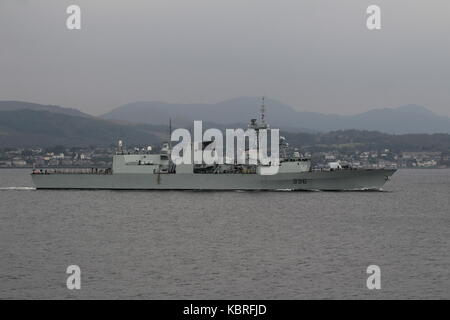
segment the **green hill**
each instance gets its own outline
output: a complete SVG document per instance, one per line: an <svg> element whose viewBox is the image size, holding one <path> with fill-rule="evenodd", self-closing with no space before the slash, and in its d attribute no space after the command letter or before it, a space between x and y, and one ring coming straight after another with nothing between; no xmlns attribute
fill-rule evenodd
<svg viewBox="0 0 450 320"><path fill-rule="evenodd" d="M11 111L0 111L0 147L18 147L47 146L56 145L60 144L70 146L87 146L91 145L104 146L116 144L119 139L123 140L128 144L152 144L160 140L158 127L154 127L146 125L122 124L96 118L92 117L76 116L61 113L57 113L46 111L38 111L23 109Z"/></svg>

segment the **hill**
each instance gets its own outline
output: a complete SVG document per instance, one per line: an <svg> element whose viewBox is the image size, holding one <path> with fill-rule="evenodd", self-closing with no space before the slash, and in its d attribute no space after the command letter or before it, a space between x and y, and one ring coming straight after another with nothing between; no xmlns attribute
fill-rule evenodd
<svg viewBox="0 0 450 320"><path fill-rule="evenodd" d="M273 127L279 127L286 130L293 131L325 132L329 131L353 129L381 131L387 133L403 134L408 133L450 133L450 118L437 115L422 106L412 105L407 105L396 108L377 109L354 115L323 114L314 112L300 111L277 100L267 99L267 119ZM175 126L183 126L191 124L195 120L201 120L219 125L234 124L247 124L249 119L254 118L259 114L260 98L252 97L240 97L213 104L173 104L155 101L130 103L117 108L101 116L102 118L120 120L158 125L165 124L171 117Z"/></svg>
<svg viewBox="0 0 450 320"><path fill-rule="evenodd" d="M171 114L156 113L161 118L152 118L151 122L163 124L134 123L129 120L112 120L94 117L75 110L56 106L46 106L21 102L17 104L0 102L0 148L11 147L44 147L58 145L77 147L94 145L99 146L115 145L120 138L128 145L156 145L167 138L168 134L167 119ZM344 150L381 150L387 148L393 151L450 151L450 134L390 134L372 130L351 129L347 130L336 130L325 132L298 130L291 126L282 128L282 134L287 137L290 145L313 151L330 150L335 149ZM233 112L228 113L223 110L240 112L232 108L237 105L236 101L223 102L217 109L217 113L209 114L204 118L211 119L217 116L223 123L204 122L204 128L215 127L219 129L245 127L248 118L255 117L252 113L254 108L252 98L246 98L246 104L241 105L246 114L242 119L234 119ZM391 114L392 119L405 112L404 118L410 117L414 119L421 117L425 123L430 111L420 106L408 106L394 109L375 110L355 116L369 128L371 119L383 119L383 114ZM182 118L195 117L187 113L181 113L177 119L188 129L192 126L192 122ZM283 117L278 114L271 108L268 112L269 120L283 121ZM190 105L176 105L172 108L188 108L200 112L206 105L191 108ZM296 111L290 110L289 106L282 106L283 114L291 113L293 119ZM135 121L143 122L144 113L151 112L145 105L139 118ZM406 122L413 127L419 125L411 119ZM163 104L159 104L160 110L171 110L172 107L164 108ZM125 113L127 107L119 111ZM174 123L173 128L181 126ZM25 108L31 106L32 110ZM130 106L132 110L136 106Z"/></svg>
<svg viewBox="0 0 450 320"><path fill-rule="evenodd" d="M62 113L57 113L45 111L38 111L26 110L4 111L0 111L0 147L22 147L62 145L75 146L87 146L91 145L100 146L107 146L112 144L116 144L120 138L131 144L151 144L160 140L160 129L144 125L124 125L92 117L74 116Z"/></svg>
<svg viewBox="0 0 450 320"><path fill-rule="evenodd" d="M45 105L34 103L19 101L0 101L0 111L13 111L24 110L43 111L47 111L53 113L65 114L65 115L85 117L93 117L74 108L64 108L59 106L53 105Z"/></svg>

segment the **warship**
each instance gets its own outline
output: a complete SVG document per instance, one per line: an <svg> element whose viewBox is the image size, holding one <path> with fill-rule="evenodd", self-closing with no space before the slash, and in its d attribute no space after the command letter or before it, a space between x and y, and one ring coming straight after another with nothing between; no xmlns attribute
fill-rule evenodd
<svg viewBox="0 0 450 320"><path fill-rule="evenodd" d="M276 174L267 175L262 173L264 167L263 163L249 164L176 164L171 160L171 141L163 144L158 153L153 153L151 147L143 148L136 148L130 152L125 149L121 140L113 159L112 168L96 169L34 169L31 175L36 189L97 189L120 190L242 190L287 191L313 190L332 191L380 190L395 172L396 168L380 168L372 169L356 168L336 162L330 163L326 168L314 169L310 158L302 156L298 151L287 153L288 145L284 138L280 137L280 153ZM263 103L260 122L253 118L248 128L252 128L258 131L269 127L264 118L264 105Z"/></svg>

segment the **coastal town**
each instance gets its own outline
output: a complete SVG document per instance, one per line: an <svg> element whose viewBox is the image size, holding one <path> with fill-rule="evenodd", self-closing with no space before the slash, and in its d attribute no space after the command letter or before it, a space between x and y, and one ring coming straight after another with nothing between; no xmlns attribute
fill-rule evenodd
<svg viewBox="0 0 450 320"><path fill-rule="evenodd" d="M6 148L0 149L0 168L107 168L112 166L112 156L116 151L115 146L103 147L68 148L61 146L46 148ZM347 165L354 168L450 168L450 152L430 151L406 152L394 152L388 149L367 151L363 151L353 150L344 152L340 150L335 150L311 152L302 152L302 150L294 148L292 151L298 151L305 157L312 158L314 168L326 168L330 162L339 162L343 165Z"/></svg>

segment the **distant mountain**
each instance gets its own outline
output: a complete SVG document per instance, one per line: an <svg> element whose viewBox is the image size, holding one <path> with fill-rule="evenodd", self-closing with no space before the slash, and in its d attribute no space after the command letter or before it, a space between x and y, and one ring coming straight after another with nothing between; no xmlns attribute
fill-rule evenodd
<svg viewBox="0 0 450 320"><path fill-rule="evenodd" d="M247 124L251 118L258 117L261 103L261 98L245 97L241 97L214 104L174 104L156 101L142 102L131 103L117 108L101 116L103 119L110 119L123 120L140 123L157 124L162 124L167 123L170 117L174 126L181 126L192 125L192 120L199 120L220 125L237 124ZM292 128L299 129L298 123L290 120L298 114L293 108L275 100L266 100L269 107L267 110L267 116L273 126L283 125L288 127L292 125Z"/></svg>
<svg viewBox="0 0 450 320"><path fill-rule="evenodd" d="M57 145L62 145L70 147L97 146L108 146L116 143L120 139L124 140L126 145L152 145L157 146L168 137L167 119L160 118L162 125L138 124L125 120L108 120L86 115L80 116L70 114L74 111L60 107L50 107L53 112L45 111L46 106L32 104L33 110L21 108L26 104L22 102L20 107L14 109L9 105L9 110L0 110L0 148L11 147L49 147ZM323 133L301 132L301 130L285 130L281 134L286 136L291 146L299 147L303 150L313 151L336 150L346 151L357 150L381 150L388 148L394 151L437 151L450 152L450 134L410 134L396 135L364 130L340 130ZM420 106L408 106L395 109L375 110L353 117L361 117L357 120L369 126L372 119L382 119L381 115L388 113L394 118L405 113L404 119L415 119L421 117L426 120L430 112ZM223 104L217 111L223 124L204 122L204 128L216 125L219 129L243 127L248 118L252 118L253 107L248 101L245 119L235 119L226 112L218 112L223 109L231 110L236 104L230 101ZM273 108L267 112L270 120L282 121L281 116L274 113ZM284 114L290 112L287 106ZM193 122L189 122L186 127L191 126ZM295 110L290 116L296 116ZM413 120L407 120L414 126ZM319 114L312 115L319 118ZM344 116L337 116L340 120Z"/></svg>
<svg viewBox="0 0 450 320"><path fill-rule="evenodd" d="M450 118L436 115L424 107L415 105L407 105L397 108L377 109L362 113L348 116L332 114L324 114L297 110L279 101L267 99L267 120L274 127L279 127L286 130L293 131L326 132L336 130L356 129L381 131L388 133L450 133ZM102 118L120 120L157 125L166 124L171 117L174 126L181 126L192 125L192 120L201 120L219 125L240 124L246 124L250 119L258 116L261 102L260 98L252 97L241 97L214 104L172 104L154 101L145 102L136 102L119 107L101 116Z"/></svg>
<svg viewBox="0 0 450 320"><path fill-rule="evenodd" d="M64 115L87 117L93 117L76 109L70 108L64 108L59 106L51 105L45 105L34 103L19 101L0 101L0 111L11 111L24 110L43 111L47 111L53 113L66 114Z"/></svg>
<svg viewBox="0 0 450 320"><path fill-rule="evenodd" d="M67 115L69 114L22 109L11 111L0 111L0 147L29 147L38 146L43 147L56 145L79 146L79 147L92 145L99 146L107 146L112 144L116 144L119 139L124 140L126 144L137 144L146 145L160 142L161 138L161 128L145 125L124 125L93 117L77 116Z"/></svg>
<svg viewBox="0 0 450 320"><path fill-rule="evenodd" d="M450 133L450 118L437 115L422 106L414 105L407 105L391 109L387 108L381 109L377 109L345 118L337 129L351 129L374 130L390 133Z"/></svg>

